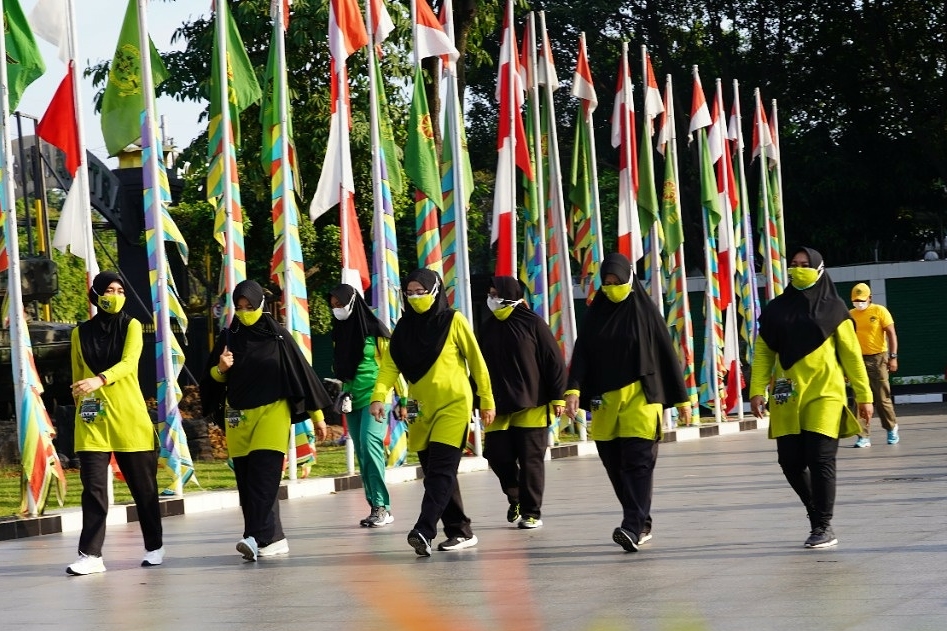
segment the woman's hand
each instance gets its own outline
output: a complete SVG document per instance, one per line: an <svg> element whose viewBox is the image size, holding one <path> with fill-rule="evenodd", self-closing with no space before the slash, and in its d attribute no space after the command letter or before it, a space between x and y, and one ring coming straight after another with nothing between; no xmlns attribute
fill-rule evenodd
<svg viewBox="0 0 947 631"><path fill-rule="evenodd" d="M316 437L319 441L324 441L327 437L328 433L326 424L324 420L321 420L314 424L314 428Z"/></svg>
<svg viewBox="0 0 947 631"><path fill-rule="evenodd" d="M869 423L873 415L873 403L858 403L857 405L858 417L865 421L866 425Z"/></svg>
<svg viewBox="0 0 947 631"><path fill-rule="evenodd" d="M384 415L384 404L380 401L372 401L369 408L369 412L372 417L378 422L382 422Z"/></svg>
<svg viewBox="0 0 947 631"><path fill-rule="evenodd" d="M756 395L750 398L751 407L751 411L754 416L759 419L762 419L766 410L765 396L761 395Z"/></svg>
<svg viewBox="0 0 947 631"><path fill-rule="evenodd" d="M72 385L72 392L74 397L78 399L87 395L102 387L105 383L103 378L99 376L96 376L80 380Z"/></svg>
<svg viewBox="0 0 947 631"><path fill-rule="evenodd" d="M574 420L576 416L578 410L579 402L579 397L574 394L570 394L565 396L565 403L566 403L564 411L567 417Z"/></svg>
<svg viewBox="0 0 947 631"><path fill-rule="evenodd" d="M219 358L219 361L217 366L218 370L221 374L225 373L232 367L234 360L232 352L225 346L222 353Z"/></svg>
<svg viewBox="0 0 947 631"><path fill-rule="evenodd" d="M553 411L556 418L557 418L561 417L564 411L564 406L560 405L554 405L553 407Z"/></svg>
<svg viewBox="0 0 947 631"><path fill-rule="evenodd" d="M482 422L485 428L490 425L494 422L496 415L495 409L480 409L480 416Z"/></svg>

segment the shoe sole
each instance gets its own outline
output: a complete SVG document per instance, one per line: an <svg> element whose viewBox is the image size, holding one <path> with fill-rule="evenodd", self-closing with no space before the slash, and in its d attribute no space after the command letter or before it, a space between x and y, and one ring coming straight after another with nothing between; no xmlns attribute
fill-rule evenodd
<svg viewBox="0 0 947 631"><path fill-rule="evenodd" d="M805 544L806 549L818 549L832 547L838 544L838 539L833 539L830 541L821 543L813 545Z"/></svg>
<svg viewBox="0 0 947 631"><path fill-rule="evenodd" d="M525 521L520 521L518 525L518 529L535 529L540 528L544 525L541 523L532 523Z"/></svg>
<svg viewBox="0 0 947 631"><path fill-rule="evenodd" d="M370 522L363 525L373 528L383 527L392 524L394 521L393 517L389 514L386 518L382 523Z"/></svg>
<svg viewBox="0 0 947 631"><path fill-rule="evenodd" d="M236 546L236 550L241 553L244 559L252 562L257 560L257 554L255 554L250 546L243 541L240 541Z"/></svg>
<svg viewBox="0 0 947 631"><path fill-rule="evenodd" d="M146 560L141 561L141 567L156 567L162 565L163 562L154 563Z"/></svg>
<svg viewBox="0 0 947 631"><path fill-rule="evenodd" d="M418 556L427 557L431 557L431 548L429 543L421 535L412 533L408 535L407 540L409 544L413 547Z"/></svg>
<svg viewBox="0 0 947 631"><path fill-rule="evenodd" d="M66 574L74 576L83 576L101 573L103 573L107 570L104 568L100 570L96 570L89 572L78 572L69 567L66 568Z"/></svg>
<svg viewBox="0 0 947 631"><path fill-rule="evenodd" d="M642 534L638 542L639 546L643 544L648 543L653 537L650 533L648 534Z"/></svg>
<svg viewBox="0 0 947 631"><path fill-rule="evenodd" d="M627 552L633 553L638 551L638 545L621 529L616 529L613 533L612 540L623 548Z"/></svg>

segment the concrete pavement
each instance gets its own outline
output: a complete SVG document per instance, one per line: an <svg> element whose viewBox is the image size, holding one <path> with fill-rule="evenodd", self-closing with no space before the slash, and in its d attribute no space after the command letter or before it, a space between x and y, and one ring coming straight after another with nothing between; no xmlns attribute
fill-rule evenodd
<svg viewBox="0 0 947 631"><path fill-rule="evenodd" d="M138 567L143 550L137 523L110 525L104 553L106 574L68 578L63 570L76 557L77 532L0 542L0 625L6 629L284 629L304 626L316 629L505 630L740 630L781 629L947 630L947 405L921 404L900 407L902 443L886 446L880 427L871 449L854 450L847 438L839 454L839 482L834 529L841 543L835 549L805 550L802 544L809 532L805 511L782 477L766 429L661 445L654 497L654 539L635 554L627 554L611 541L611 530L620 523L620 508L595 455L548 461L543 529L514 530L505 522L505 500L491 471L470 472L460 477L466 508L480 541L476 548L419 559L405 541L421 503L422 485L416 481L390 485L395 523L385 529L361 529L357 523L368 511L359 490L282 501L281 510L291 555L245 564L234 548L243 524L237 507L165 519L166 564L151 569Z"/></svg>

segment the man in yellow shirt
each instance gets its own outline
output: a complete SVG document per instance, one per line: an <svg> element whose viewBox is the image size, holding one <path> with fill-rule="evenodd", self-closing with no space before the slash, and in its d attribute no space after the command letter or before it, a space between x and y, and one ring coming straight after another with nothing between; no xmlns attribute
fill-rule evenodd
<svg viewBox="0 0 947 631"><path fill-rule="evenodd" d="M890 313L884 306L872 303L870 287L864 283L859 283L852 288L851 299L854 308L850 312L856 324L856 333L861 349L875 403L882 425L887 431L887 444L895 444L900 441L899 430L891 396L889 372L896 372L898 368L898 343L893 319ZM854 446L858 448L871 447L869 420L863 424L863 431L858 437Z"/></svg>

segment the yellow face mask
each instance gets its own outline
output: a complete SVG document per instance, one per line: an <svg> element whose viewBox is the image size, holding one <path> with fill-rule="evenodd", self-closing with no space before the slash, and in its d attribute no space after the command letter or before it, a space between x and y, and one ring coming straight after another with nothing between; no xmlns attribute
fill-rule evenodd
<svg viewBox="0 0 947 631"><path fill-rule="evenodd" d="M790 280L792 285L799 290L804 290L809 288L815 284L820 275L820 270L817 268L794 267L796 268L789 268Z"/></svg>
<svg viewBox="0 0 947 631"><path fill-rule="evenodd" d="M125 303L126 297L120 294L107 294L98 297L98 306L103 312L111 314L116 314L121 311Z"/></svg>
<svg viewBox="0 0 947 631"><path fill-rule="evenodd" d="M497 319L501 321L505 321L512 313L516 305L512 304L513 305L502 306L495 309L492 313Z"/></svg>
<svg viewBox="0 0 947 631"><path fill-rule="evenodd" d="M601 289L608 299L614 303L619 303L627 299L631 292L631 282L620 285L603 285Z"/></svg>
<svg viewBox="0 0 947 631"><path fill-rule="evenodd" d="M419 314L422 314L430 310L433 305L437 294L431 293L418 296L408 296L408 303L415 312Z"/></svg>
<svg viewBox="0 0 947 631"><path fill-rule="evenodd" d="M248 327L253 325L262 317L263 311L262 303L258 309L252 311L246 310L237 310L235 313L237 320L243 325Z"/></svg>

